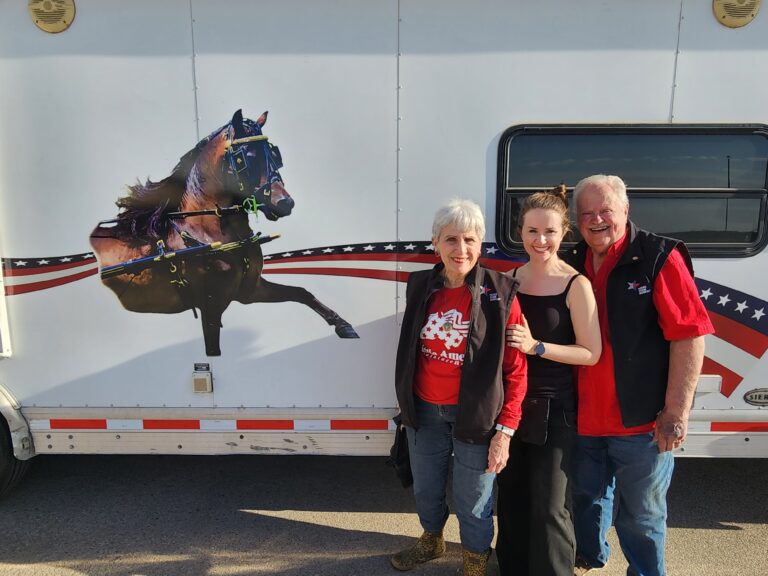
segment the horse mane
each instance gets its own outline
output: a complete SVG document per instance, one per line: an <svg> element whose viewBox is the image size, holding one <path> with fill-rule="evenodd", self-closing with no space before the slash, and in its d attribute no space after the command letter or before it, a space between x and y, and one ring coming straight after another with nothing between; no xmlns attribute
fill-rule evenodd
<svg viewBox="0 0 768 576"><path fill-rule="evenodd" d="M169 176L157 182L147 179L143 185L139 180L135 185L128 185L128 194L117 199L116 204L120 210L116 219L115 232L120 239L134 245L152 243L167 236L170 224L166 214L179 210L185 192L200 193L203 178L196 163L205 146L227 126L224 126L199 142L194 148L183 155Z"/></svg>

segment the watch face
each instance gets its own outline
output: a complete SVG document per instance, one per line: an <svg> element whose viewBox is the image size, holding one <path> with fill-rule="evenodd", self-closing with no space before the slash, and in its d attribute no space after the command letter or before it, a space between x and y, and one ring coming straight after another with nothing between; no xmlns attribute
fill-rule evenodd
<svg viewBox="0 0 768 576"><path fill-rule="evenodd" d="M535 350L535 354L539 356L540 356L545 353L545 347L543 343L539 341L536 345Z"/></svg>

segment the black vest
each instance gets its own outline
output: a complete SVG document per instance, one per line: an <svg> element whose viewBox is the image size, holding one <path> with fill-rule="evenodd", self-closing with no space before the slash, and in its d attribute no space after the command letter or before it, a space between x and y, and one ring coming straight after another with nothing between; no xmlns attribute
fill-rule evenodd
<svg viewBox="0 0 768 576"><path fill-rule="evenodd" d="M494 427L504 402L504 384L502 378L502 364L505 347L504 334L512 303L518 287L518 281L502 273L476 266L468 275L466 281L471 291L472 299L469 334L462 369L455 429L455 438L470 443L487 443L495 432ZM429 300L432 294L443 287L442 263L432 269L411 273L408 280L405 311L402 323L396 361L395 386L403 424L418 428L414 406L413 381L419 347L419 334L426 315Z"/></svg>
<svg viewBox="0 0 768 576"><path fill-rule="evenodd" d="M653 288L657 277L671 252L677 247L693 277L692 262L685 246L681 241L657 235L638 228L630 221L628 227L629 241L626 249L613 270L609 274L606 293L611 347L613 352L616 389L624 427L640 426L653 421L664 405L668 378L669 362L669 343L664 337L658 322L658 314L653 301ZM567 257L568 262L584 274L587 244L583 240L571 250Z"/></svg>

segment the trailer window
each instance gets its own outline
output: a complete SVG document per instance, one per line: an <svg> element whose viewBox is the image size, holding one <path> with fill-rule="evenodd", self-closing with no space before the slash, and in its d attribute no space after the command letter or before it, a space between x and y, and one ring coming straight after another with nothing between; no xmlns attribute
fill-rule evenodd
<svg viewBox="0 0 768 576"><path fill-rule="evenodd" d="M655 232L684 240L695 256L747 256L759 252L768 240L765 223L768 173L768 127L762 125L736 126L669 125L581 126L521 126L508 129L501 138L499 156L496 238L499 245L508 253L523 253L516 221L523 201L531 193L565 183L569 190L583 177L595 173L615 174L621 176L627 184L630 201L630 218L640 226ZM578 230L566 238L564 248L578 240Z"/></svg>

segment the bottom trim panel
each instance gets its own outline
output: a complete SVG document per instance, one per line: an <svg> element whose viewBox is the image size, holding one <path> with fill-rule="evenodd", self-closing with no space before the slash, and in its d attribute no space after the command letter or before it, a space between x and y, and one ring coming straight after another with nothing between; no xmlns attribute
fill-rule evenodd
<svg viewBox="0 0 768 576"><path fill-rule="evenodd" d="M323 455L388 456L394 437L394 431L375 431L365 432L351 431L302 433L298 432L268 432L243 430L235 432L205 431L74 431L66 431L33 431L33 440L37 454L177 454L200 455L249 454Z"/></svg>

